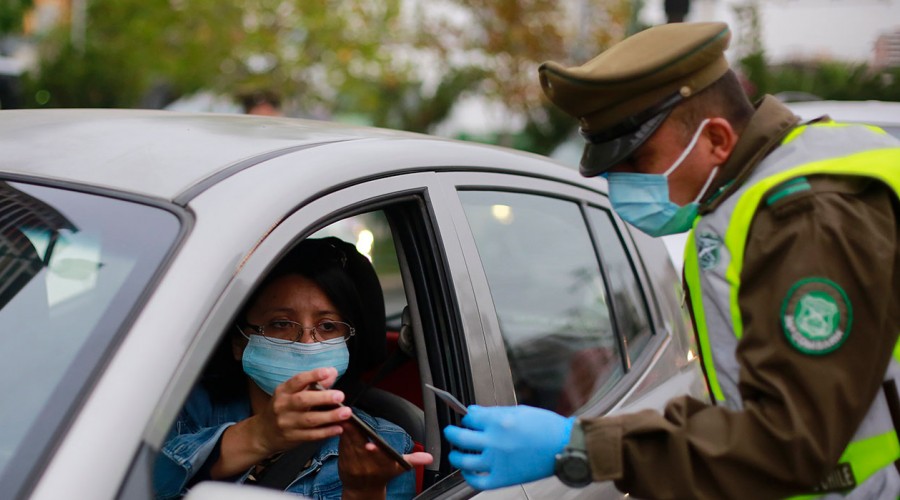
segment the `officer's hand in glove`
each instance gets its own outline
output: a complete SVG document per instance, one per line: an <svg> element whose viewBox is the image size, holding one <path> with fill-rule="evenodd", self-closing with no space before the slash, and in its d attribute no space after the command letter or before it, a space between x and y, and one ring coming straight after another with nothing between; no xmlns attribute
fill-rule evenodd
<svg viewBox="0 0 900 500"><path fill-rule="evenodd" d="M562 451L569 440L575 417L567 418L547 410L526 406L496 407L483 407L472 404L461 422L464 427L448 426L443 430L447 440L461 451L453 450L449 455L450 464L460 469L465 480L473 487L480 490L491 489L538 480L553 475L556 454Z"/></svg>

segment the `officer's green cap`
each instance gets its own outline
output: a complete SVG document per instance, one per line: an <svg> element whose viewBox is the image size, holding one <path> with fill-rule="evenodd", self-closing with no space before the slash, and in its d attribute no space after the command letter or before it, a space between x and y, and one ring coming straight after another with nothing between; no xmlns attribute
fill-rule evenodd
<svg viewBox="0 0 900 500"><path fill-rule="evenodd" d="M727 24L719 22L673 23L653 27L625 39L581 66L566 67L551 61L543 63L538 70L544 94L558 107L579 120L582 134L587 141L580 168L582 175L589 176L599 175L624 160L648 138L665 119L675 105L716 81L728 71L728 64L724 56L731 34Z"/></svg>

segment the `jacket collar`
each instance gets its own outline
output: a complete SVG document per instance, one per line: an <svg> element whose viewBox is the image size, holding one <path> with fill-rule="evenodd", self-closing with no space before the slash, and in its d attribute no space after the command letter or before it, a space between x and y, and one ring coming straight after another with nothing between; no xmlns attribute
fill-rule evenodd
<svg viewBox="0 0 900 500"><path fill-rule="evenodd" d="M756 110L739 138L734 150L722 167L719 174L712 184L709 197L705 200L700 209L701 215L715 210L721 202L736 192L763 159L773 150L778 147L786 135L795 128L800 119L774 96L766 95L756 104Z"/></svg>

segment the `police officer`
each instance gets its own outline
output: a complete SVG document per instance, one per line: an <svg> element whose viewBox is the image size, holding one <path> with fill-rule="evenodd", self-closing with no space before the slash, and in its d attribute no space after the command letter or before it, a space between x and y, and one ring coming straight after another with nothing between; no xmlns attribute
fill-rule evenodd
<svg viewBox="0 0 900 500"><path fill-rule="evenodd" d="M449 458L472 486L484 490L553 476L574 487L611 479L621 491L643 498L775 498L802 495L879 499L900 497L898 426L900 407L895 379L900 371L900 293L900 260L898 226L900 182L900 144L878 128L820 120L804 124L772 96L751 105L724 57L731 33L724 23L679 23L654 27L626 39L580 67L567 67L548 61L538 69L543 90L555 105L579 120L586 144L580 167L582 175L606 177L613 209L626 221L654 237L690 230L684 270L686 290L712 402L680 397L670 400L662 414L652 411L606 417L565 418L547 410L528 407L470 407L461 427L447 426L445 436L456 448Z"/></svg>

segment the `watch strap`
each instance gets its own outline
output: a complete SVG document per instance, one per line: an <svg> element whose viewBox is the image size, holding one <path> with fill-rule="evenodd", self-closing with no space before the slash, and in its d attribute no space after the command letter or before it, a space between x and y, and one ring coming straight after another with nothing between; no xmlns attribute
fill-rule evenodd
<svg viewBox="0 0 900 500"><path fill-rule="evenodd" d="M586 442L583 430L579 422L575 420L570 431L569 441L560 453L555 457L554 474L566 485L572 487L584 487L592 483L592 473L586 448Z"/></svg>
<svg viewBox="0 0 900 500"><path fill-rule="evenodd" d="M583 429L579 420L576 419L571 429L569 441L565 448L586 452L586 441Z"/></svg>

